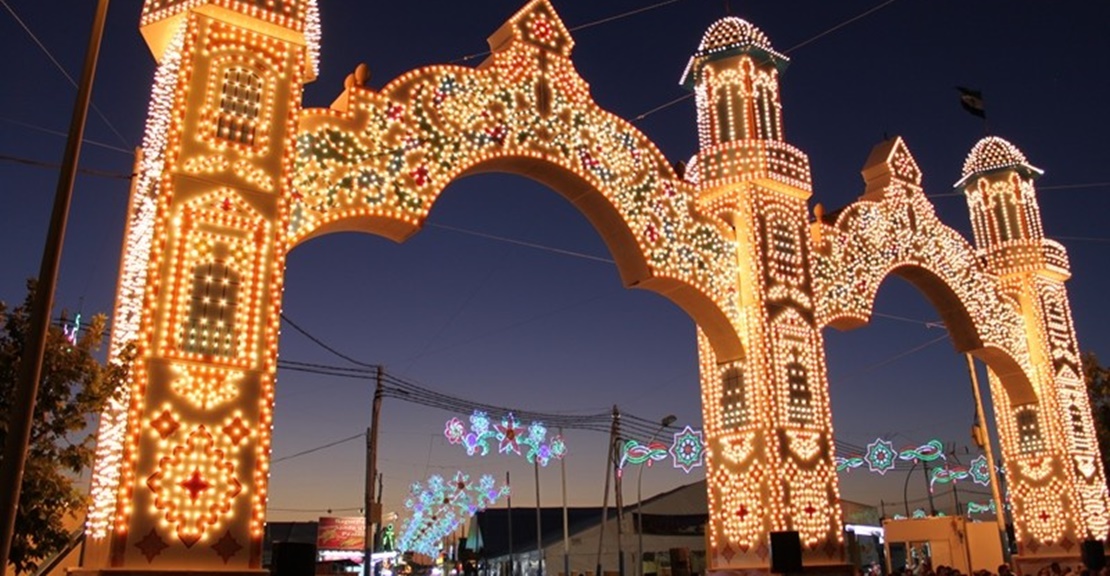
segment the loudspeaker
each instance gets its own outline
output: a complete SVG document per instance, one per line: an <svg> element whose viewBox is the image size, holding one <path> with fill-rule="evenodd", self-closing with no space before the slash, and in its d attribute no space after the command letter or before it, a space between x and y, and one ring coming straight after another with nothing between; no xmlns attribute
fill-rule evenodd
<svg viewBox="0 0 1110 576"><path fill-rule="evenodd" d="M1095 571L1100 570L1106 566L1106 559L1104 546L1102 541L1096 540L1085 540L1081 546L1081 552L1083 564L1091 571Z"/></svg>
<svg viewBox="0 0 1110 576"><path fill-rule="evenodd" d="M801 572L803 567L802 560L802 549L799 532L795 531L770 532L770 540L771 572L783 574L797 572Z"/></svg>
<svg viewBox="0 0 1110 576"><path fill-rule="evenodd" d="M315 573L316 563L316 549L314 544L299 542L274 542L273 547L271 576L311 576Z"/></svg>

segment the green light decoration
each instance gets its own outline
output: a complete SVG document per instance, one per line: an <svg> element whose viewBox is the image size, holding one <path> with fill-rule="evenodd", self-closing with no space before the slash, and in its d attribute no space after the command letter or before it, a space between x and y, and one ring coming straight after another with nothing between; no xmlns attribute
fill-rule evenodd
<svg viewBox="0 0 1110 576"><path fill-rule="evenodd" d="M685 473L689 474L693 468L702 466L704 457L704 441L702 431L695 431L688 425L682 431L674 434L674 440L670 450L675 468L681 468Z"/></svg>
<svg viewBox="0 0 1110 576"><path fill-rule="evenodd" d="M395 551L396 545L395 526L391 523L384 527L381 537L381 543L382 551L387 552L391 552Z"/></svg>
<svg viewBox="0 0 1110 576"><path fill-rule="evenodd" d="M922 445L915 448L909 448L905 449L898 454L898 458L905 461L916 461L931 462L940 459L946 459L943 450L943 443L938 440L934 439Z"/></svg>
<svg viewBox="0 0 1110 576"><path fill-rule="evenodd" d="M914 519L923 519L928 517L928 516L925 510L921 508L913 510L912 517Z"/></svg>
<svg viewBox="0 0 1110 576"><path fill-rule="evenodd" d="M865 455L854 455L838 456L833 458L838 472L844 472L859 468L866 463L869 471L882 475L895 468L898 460L909 462L930 462L940 459L945 459L942 442L936 439L931 440L919 446L896 451L892 442L877 437L873 442L869 443Z"/></svg>
<svg viewBox="0 0 1110 576"><path fill-rule="evenodd" d="M971 476L966 469L957 467L940 467L934 468L930 471L930 480L929 484L931 492L935 484L939 483L941 484L954 483L960 480L965 480Z"/></svg>
<svg viewBox="0 0 1110 576"><path fill-rule="evenodd" d="M897 454L894 450L891 442L878 438L873 442L868 445L867 454L863 457L871 472L876 472L882 475L895 467L895 458Z"/></svg>
<svg viewBox="0 0 1110 576"><path fill-rule="evenodd" d="M651 466L654 462L663 460L667 458L669 454L667 447L664 443L657 441L653 441L646 445L634 439L629 439L622 445L621 454L618 470L622 472L627 464Z"/></svg>
<svg viewBox="0 0 1110 576"><path fill-rule="evenodd" d="M974 483L986 486L990 486L990 470L985 456L981 455L971 461L968 471Z"/></svg>
<svg viewBox="0 0 1110 576"><path fill-rule="evenodd" d="M995 513L997 509L994 501L989 501L988 503L984 504L976 502L967 502L967 515L976 514Z"/></svg>
<svg viewBox="0 0 1110 576"><path fill-rule="evenodd" d="M849 471L861 467L864 463L864 459L860 457L852 457L848 458L837 456L834 460L837 472Z"/></svg>
<svg viewBox="0 0 1110 576"><path fill-rule="evenodd" d="M904 515L900 514L894 514L892 518L894 520L904 520L908 518Z"/></svg>

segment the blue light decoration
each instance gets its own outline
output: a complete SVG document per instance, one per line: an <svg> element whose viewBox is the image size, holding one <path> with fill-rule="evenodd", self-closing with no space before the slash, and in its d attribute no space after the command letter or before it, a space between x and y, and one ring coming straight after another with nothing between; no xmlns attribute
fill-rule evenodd
<svg viewBox="0 0 1110 576"><path fill-rule="evenodd" d="M997 509L993 500L985 504L974 502L967 502L967 515L976 514L995 513Z"/></svg>
<svg viewBox="0 0 1110 576"><path fill-rule="evenodd" d="M438 555L440 545L445 538L476 513L492 504L499 498L510 493L507 485L498 488L492 475L483 475L477 484L471 482L469 476L460 471L449 482L439 475L430 476L423 487L418 481L411 486L409 496L404 503L411 515L404 520L398 540L399 550L416 552L433 557Z"/></svg>
<svg viewBox="0 0 1110 576"><path fill-rule="evenodd" d="M864 458L871 472L876 472L882 475L895 467L895 459L896 453L891 442L878 438L873 442L868 444L866 456Z"/></svg>
<svg viewBox="0 0 1110 576"><path fill-rule="evenodd" d="M634 439L629 439L621 446L621 455L618 467L618 473L621 473L627 464L651 466L654 462L663 460L667 458L669 454L668 448L664 443L657 441L653 441L646 445Z"/></svg>
<svg viewBox="0 0 1110 576"><path fill-rule="evenodd" d="M530 463L538 463L544 467L553 459L560 459L564 457L567 449L563 438L557 435L547 441L547 429L542 422L532 422L526 429L511 412L501 419L499 423L492 423L488 413L476 410L469 418L470 424L469 433L459 418L451 418L445 425L444 435L451 444L462 444L470 456L485 456L491 453L490 442L496 442L498 453L506 454L511 453L521 455L522 447L526 448L523 454Z"/></svg>
<svg viewBox="0 0 1110 576"><path fill-rule="evenodd" d="M980 455L971 461L968 471L974 483L986 486L990 486L990 470L985 455Z"/></svg>
<svg viewBox="0 0 1110 576"><path fill-rule="evenodd" d="M704 443L702 431L696 431L687 425L683 430L674 434L674 440L670 450L674 463L674 468L680 468L689 475L692 469L703 465L704 457Z"/></svg>
<svg viewBox="0 0 1110 576"><path fill-rule="evenodd" d="M72 345L76 345L77 338L81 323L81 315L79 312L75 317L72 326L63 325L63 330L66 340Z"/></svg>

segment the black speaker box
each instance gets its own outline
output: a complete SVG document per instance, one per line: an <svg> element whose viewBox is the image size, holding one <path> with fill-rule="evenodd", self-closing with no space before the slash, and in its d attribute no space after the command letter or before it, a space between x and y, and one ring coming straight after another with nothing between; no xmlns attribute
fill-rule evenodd
<svg viewBox="0 0 1110 576"><path fill-rule="evenodd" d="M795 531L770 532L770 540L771 572L783 574L801 572L803 567L802 560L802 549L799 532Z"/></svg>
<svg viewBox="0 0 1110 576"><path fill-rule="evenodd" d="M275 576L311 576L315 573L316 563L316 549L315 544L299 542L275 542L273 546L271 574Z"/></svg>
<svg viewBox="0 0 1110 576"><path fill-rule="evenodd" d="M1096 540L1087 540L1082 543L1081 550L1083 564L1091 571L1095 571L1100 570L1106 566L1106 559L1104 546L1102 541Z"/></svg>

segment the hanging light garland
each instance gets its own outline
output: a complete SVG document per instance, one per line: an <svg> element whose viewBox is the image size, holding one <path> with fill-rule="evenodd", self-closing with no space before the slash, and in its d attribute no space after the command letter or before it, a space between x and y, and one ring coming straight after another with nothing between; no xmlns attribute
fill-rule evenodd
<svg viewBox="0 0 1110 576"><path fill-rule="evenodd" d="M498 423L493 423L486 412L476 410L469 418L471 431L467 432L463 422L456 417L451 418L445 425L444 435L452 445L464 445L469 456L487 456L490 452L490 441L496 441L498 448L498 452L503 454L512 453L525 456L530 463L538 463L545 467L551 459L562 459L566 453L566 445L560 434L547 441L547 427L542 422L532 422L527 428L523 427L513 414L509 413Z"/></svg>

